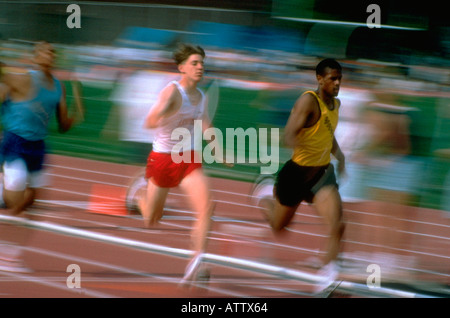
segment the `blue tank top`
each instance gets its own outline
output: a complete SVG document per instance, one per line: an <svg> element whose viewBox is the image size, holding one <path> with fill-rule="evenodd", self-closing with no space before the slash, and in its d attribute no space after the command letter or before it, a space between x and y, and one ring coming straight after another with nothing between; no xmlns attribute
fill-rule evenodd
<svg viewBox="0 0 450 318"><path fill-rule="evenodd" d="M13 101L7 98L2 105L2 119L3 129L13 133L27 140L32 141L42 140L46 138L48 131L49 120L54 116L62 94L62 89L61 84L57 79L53 77L54 82L52 88L47 88L44 82L43 75L40 71L31 71L30 74L32 82L31 87L33 96L29 100L21 101Z"/></svg>

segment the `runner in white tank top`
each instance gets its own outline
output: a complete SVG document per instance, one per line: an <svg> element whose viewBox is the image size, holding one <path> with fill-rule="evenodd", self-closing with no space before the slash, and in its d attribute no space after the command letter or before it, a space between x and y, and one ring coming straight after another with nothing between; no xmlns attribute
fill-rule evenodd
<svg viewBox="0 0 450 318"><path fill-rule="evenodd" d="M201 94L201 98L197 105L193 105L184 89L178 81L173 81L168 85L175 85L180 93L182 98L181 106L177 112L170 116L162 118L158 126L155 130L155 138L153 144L153 151L160 153L171 153L175 145L180 141L176 140L172 140L171 136L173 131L178 128L184 128L189 131L191 138L190 148L188 147L183 148L184 151L194 149L194 121L203 119L205 108L205 100L203 92L197 88L197 89Z"/></svg>
<svg viewBox="0 0 450 318"><path fill-rule="evenodd" d="M205 55L202 48L188 45L184 45L173 55L181 75L181 79L168 85L162 90L156 103L150 110L145 120L144 128L156 129L156 139L153 144L153 150L149 156L146 175L148 179L147 196L140 201L139 205L146 227L155 224L162 216L166 198L171 187L179 185L182 191L186 193L196 213L197 219L191 234L191 242L194 255L186 270L183 281L189 281L196 277L202 256L205 251L213 210L213 205L209 188L208 179L204 174L200 162L181 162L177 163L172 160L171 155L173 148L179 141L171 139L172 131L177 128L187 128L193 137L194 120L202 118L202 133L210 126L205 109L206 99L201 91L197 88L197 84L202 80L204 71L203 62ZM191 148L191 155L196 152Z"/></svg>

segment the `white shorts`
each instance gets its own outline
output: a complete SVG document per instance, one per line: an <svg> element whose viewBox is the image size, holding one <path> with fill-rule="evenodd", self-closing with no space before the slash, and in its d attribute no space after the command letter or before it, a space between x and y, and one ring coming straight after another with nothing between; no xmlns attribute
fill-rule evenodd
<svg viewBox="0 0 450 318"><path fill-rule="evenodd" d="M11 191L23 191L27 188L39 188L47 185L47 178L43 170L31 172L28 171L25 163L22 159L18 158L10 162L5 162L3 166L3 181L5 189Z"/></svg>

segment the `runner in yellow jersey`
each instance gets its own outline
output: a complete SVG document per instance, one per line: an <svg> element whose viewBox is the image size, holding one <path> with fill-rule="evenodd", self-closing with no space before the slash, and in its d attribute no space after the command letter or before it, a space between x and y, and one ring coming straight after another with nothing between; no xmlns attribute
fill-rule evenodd
<svg viewBox="0 0 450 318"><path fill-rule="evenodd" d="M282 167L277 176L273 191L275 199L270 202L270 209L265 210L268 221L275 232L280 232L289 224L301 202L305 201L313 204L319 215L323 217L330 231L329 244L323 267L320 274L324 277L323 284L319 284L321 289L325 288L332 284L338 275L336 261L339 251L341 239L344 229L341 200L333 167L330 162L332 154L338 161L338 172L343 174L345 167L345 158L334 136L334 132L338 122L338 113L341 102L335 97L338 95L342 77L342 69L339 63L332 59L324 59L316 66L316 76L318 83L318 91L307 91L297 100L291 112L285 128L284 142L288 147L293 148L292 158Z"/></svg>

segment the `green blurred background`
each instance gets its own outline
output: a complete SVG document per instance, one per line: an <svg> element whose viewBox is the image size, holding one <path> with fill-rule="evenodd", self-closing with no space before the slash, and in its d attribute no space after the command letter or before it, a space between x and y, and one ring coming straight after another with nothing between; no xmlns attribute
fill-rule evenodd
<svg viewBox="0 0 450 318"><path fill-rule="evenodd" d="M95 86L84 85L82 90L85 107L85 121L65 134L58 134L55 121L52 122L51 133L48 140L48 145L52 153L125 164L144 166L148 153L152 149L149 144L124 141L120 140L119 132L120 120L120 112L118 108L110 99L114 89ZM442 103L446 102L446 98L397 95L399 103L418 109L411 113L411 128L412 154L422 162L423 174L426 178L422 180L417 206L441 209L443 202L445 177L449 171L448 159L436 154L436 150L448 147L450 117L442 115ZM264 91L263 95L259 90L253 90L224 87L220 89L219 103L213 125L223 131L227 128L240 128L246 129L250 127L259 128L279 128L281 134L289 112L302 89L283 91ZM210 176L230 178L243 181L253 181L259 173L261 164L236 164L231 169L220 164L205 164L206 170ZM261 105L270 105L280 101L280 95L283 95L283 103L286 108L279 108L275 111L264 109ZM70 83L66 82L69 105L73 105ZM280 165L288 159L289 151L281 152ZM249 147L248 139L245 147L247 159ZM304 90L310 89L306 86Z"/></svg>

